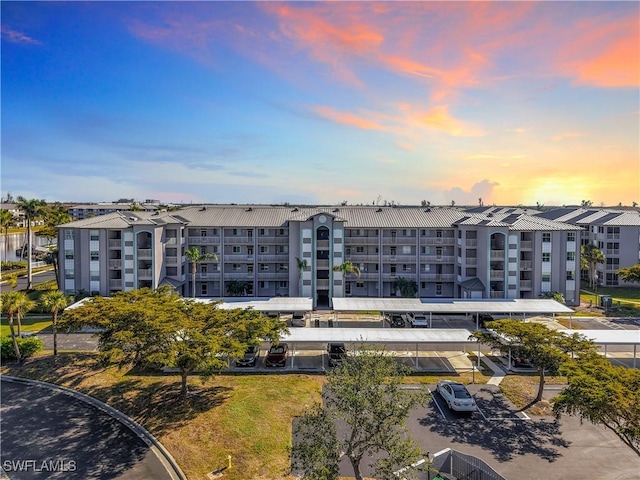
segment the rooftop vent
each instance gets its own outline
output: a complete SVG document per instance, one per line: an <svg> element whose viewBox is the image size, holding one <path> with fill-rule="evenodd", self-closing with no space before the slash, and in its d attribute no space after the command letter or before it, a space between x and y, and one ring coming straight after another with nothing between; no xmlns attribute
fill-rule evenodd
<svg viewBox="0 0 640 480"><path fill-rule="evenodd" d="M249 212L253 211L252 207L249 207L244 211Z"/></svg>
<svg viewBox="0 0 640 480"><path fill-rule="evenodd" d="M339 209L338 208L334 208L333 210L334 214L335 212L339 212Z"/></svg>
<svg viewBox="0 0 640 480"><path fill-rule="evenodd" d="M382 208L379 208L375 211L378 212L382 212L383 211Z"/></svg>
<svg viewBox="0 0 640 480"><path fill-rule="evenodd" d="M206 206L204 206L198 211L206 211Z"/></svg>
<svg viewBox="0 0 640 480"><path fill-rule="evenodd" d="M296 207L291 210L293 212L297 212L300 210Z"/></svg>
<svg viewBox="0 0 640 480"><path fill-rule="evenodd" d="M431 209L430 208L426 208L428 209L424 210L425 213L431 212Z"/></svg>

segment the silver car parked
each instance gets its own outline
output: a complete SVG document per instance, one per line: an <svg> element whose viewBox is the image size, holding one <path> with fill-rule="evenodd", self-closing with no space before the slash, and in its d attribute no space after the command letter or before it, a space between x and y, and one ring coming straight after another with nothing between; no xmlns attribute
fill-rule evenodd
<svg viewBox="0 0 640 480"><path fill-rule="evenodd" d="M447 404L450 410L465 412L472 412L477 411L477 406L474 399L463 384L452 381L439 381L436 387L437 391Z"/></svg>

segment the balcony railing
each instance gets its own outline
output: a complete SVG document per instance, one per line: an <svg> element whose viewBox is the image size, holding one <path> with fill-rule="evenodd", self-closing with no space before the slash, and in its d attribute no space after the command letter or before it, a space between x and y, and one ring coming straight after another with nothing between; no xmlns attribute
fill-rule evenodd
<svg viewBox="0 0 640 480"><path fill-rule="evenodd" d="M248 263L246 262L253 263L255 258L254 255L242 254L224 254L224 259L225 263L231 262Z"/></svg>
<svg viewBox="0 0 640 480"><path fill-rule="evenodd" d="M520 244L520 249L532 249L533 245L533 242L531 241L521 241Z"/></svg>
<svg viewBox="0 0 640 480"><path fill-rule="evenodd" d="M178 257L165 257L165 261L167 265L172 266L176 266L179 264L178 259Z"/></svg>
<svg viewBox="0 0 640 480"><path fill-rule="evenodd" d="M477 265L477 257L466 257L465 262L466 265Z"/></svg>
<svg viewBox="0 0 640 480"><path fill-rule="evenodd" d="M613 240L620 239L620 234L618 233L610 233L606 235L606 238L609 240Z"/></svg>
<svg viewBox="0 0 640 480"><path fill-rule="evenodd" d="M137 254L138 258L152 258L152 249L142 249L142 248L137 250Z"/></svg>
<svg viewBox="0 0 640 480"><path fill-rule="evenodd" d="M437 282L453 282L455 279L455 274L438 274L420 272L420 281Z"/></svg>
<svg viewBox="0 0 640 480"><path fill-rule="evenodd" d="M289 237L287 236L260 236L258 239L258 245L273 244L278 244L280 245L289 243Z"/></svg>
<svg viewBox="0 0 640 480"><path fill-rule="evenodd" d="M121 248L122 244L122 240L120 239L109 239L108 244L110 249L111 248Z"/></svg>
<svg viewBox="0 0 640 480"><path fill-rule="evenodd" d="M167 245L176 245L178 244L178 240L177 237L167 237L165 243Z"/></svg>
<svg viewBox="0 0 640 480"><path fill-rule="evenodd" d="M121 269L122 267L122 259L109 259L109 268L114 269Z"/></svg>
<svg viewBox="0 0 640 480"><path fill-rule="evenodd" d="M405 245L416 245L416 237L396 236L398 237L382 237L382 244L389 244L396 245L394 244Z"/></svg>
<svg viewBox="0 0 640 480"><path fill-rule="evenodd" d="M118 288L122 288L123 283L122 279L109 279L109 287L112 289Z"/></svg>
<svg viewBox="0 0 640 480"><path fill-rule="evenodd" d="M151 279L152 277L152 269L138 269L138 278L141 279Z"/></svg>
<svg viewBox="0 0 640 480"><path fill-rule="evenodd" d="M220 273L221 272L218 271L214 272L205 272L207 273L197 272L196 275L196 279L199 280L219 280L220 278Z"/></svg>
<svg viewBox="0 0 640 480"><path fill-rule="evenodd" d="M491 291L490 294L490 298L498 299L503 298L504 298L504 292L502 291Z"/></svg>
<svg viewBox="0 0 640 480"><path fill-rule="evenodd" d="M523 270L530 270L532 267L532 261L528 260L521 260L520 263L520 269Z"/></svg>
<svg viewBox="0 0 640 480"><path fill-rule="evenodd" d="M188 237L188 241L190 245L197 244L219 244L220 242L220 238L222 238L218 235L219 236L190 236Z"/></svg>
<svg viewBox="0 0 640 480"><path fill-rule="evenodd" d="M285 254L275 255L277 254L258 254L257 260L260 262L277 262L288 263L289 259L289 256Z"/></svg>
<svg viewBox="0 0 640 480"><path fill-rule="evenodd" d="M425 245L452 245L456 242L454 237L437 237L425 236L420 238L420 244Z"/></svg>
<svg viewBox="0 0 640 480"><path fill-rule="evenodd" d="M405 255L399 254L401 255L384 254L382 257L383 262L390 263L388 262L407 263L415 263L416 259L416 255Z"/></svg>
<svg viewBox="0 0 640 480"><path fill-rule="evenodd" d="M254 239L252 238L254 237L242 236L226 236L224 242L225 240L225 244L253 244Z"/></svg>
<svg viewBox="0 0 640 480"><path fill-rule="evenodd" d="M608 255L618 255L620 254L620 250L618 249L606 249L605 254Z"/></svg>
<svg viewBox="0 0 640 480"><path fill-rule="evenodd" d="M329 267L329 260L327 259L318 259L316 262L316 267L319 269L328 269Z"/></svg>
<svg viewBox="0 0 640 480"><path fill-rule="evenodd" d="M448 256L442 255L443 256L433 255L426 255L422 254L420 257L420 261L423 262L446 263L455 263L455 257L451 255L452 256Z"/></svg>
<svg viewBox="0 0 640 480"><path fill-rule="evenodd" d="M379 237L352 236L350 237L346 237L344 238L346 246L355 245L375 245L379 244Z"/></svg>
<svg viewBox="0 0 640 480"><path fill-rule="evenodd" d="M491 250L490 253L490 258L493 259L504 259L505 253L505 251L503 250Z"/></svg>
<svg viewBox="0 0 640 480"><path fill-rule="evenodd" d="M254 276L254 272L225 272L224 275L225 280L232 280L236 279L243 280L252 280Z"/></svg>
<svg viewBox="0 0 640 480"><path fill-rule="evenodd" d="M361 274L359 278L359 280L366 281L374 281L379 280L379 272L361 272Z"/></svg>
<svg viewBox="0 0 640 480"><path fill-rule="evenodd" d="M317 279L316 281L316 285L317 289L325 290L329 290L330 280L326 279Z"/></svg>
<svg viewBox="0 0 640 480"><path fill-rule="evenodd" d="M370 262L378 263L379 259L379 255L356 254L348 254L345 259L356 263L360 262L365 263L372 263Z"/></svg>
<svg viewBox="0 0 640 480"><path fill-rule="evenodd" d="M532 280L520 280L520 289L523 290L530 290L532 287Z"/></svg>
<svg viewBox="0 0 640 480"><path fill-rule="evenodd" d="M491 270L490 273L490 279L495 280L500 280L504 279L504 275L505 271L503 270Z"/></svg>
<svg viewBox="0 0 640 480"><path fill-rule="evenodd" d="M280 271L276 272L257 272L257 281L266 280L288 280L289 276L288 271Z"/></svg>
<svg viewBox="0 0 640 480"><path fill-rule="evenodd" d="M465 243L466 247L476 247L477 245L477 239L466 239Z"/></svg>
<svg viewBox="0 0 640 480"><path fill-rule="evenodd" d="M322 249L328 249L329 247L329 241L328 239L324 239L322 240L317 240L316 243L317 248Z"/></svg>

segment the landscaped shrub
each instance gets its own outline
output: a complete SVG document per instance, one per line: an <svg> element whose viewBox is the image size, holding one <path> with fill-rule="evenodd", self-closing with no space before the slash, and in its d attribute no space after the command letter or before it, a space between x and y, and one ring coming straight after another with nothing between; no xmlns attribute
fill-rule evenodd
<svg viewBox="0 0 640 480"><path fill-rule="evenodd" d="M27 266L27 262L23 261L4 261L0 263L1 267L1 271L10 271L15 270L26 269L28 265Z"/></svg>
<svg viewBox="0 0 640 480"><path fill-rule="evenodd" d="M36 337L19 338L18 336L17 340L21 355L23 359L32 356L43 348L43 344L42 340ZM15 353L11 336L6 336L1 338L0 343L0 359L3 361L16 360Z"/></svg>

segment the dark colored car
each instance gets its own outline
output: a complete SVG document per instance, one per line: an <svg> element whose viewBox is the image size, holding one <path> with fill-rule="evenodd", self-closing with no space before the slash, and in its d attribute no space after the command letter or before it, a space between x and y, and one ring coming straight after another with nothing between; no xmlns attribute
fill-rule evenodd
<svg viewBox="0 0 640 480"><path fill-rule="evenodd" d="M474 318L474 321L477 321L480 328L485 328L485 322L489 322L494 320L492 316L489 314L479 313L481 314L475 314L473 318Z"/></svg>
<svg viewBox="0 0 640 480"><path fill-rule="evenodd" d="M244 354L244 356L236 361L236 366L241 367L251 367L255 366L257 361L260 356L261 349L258 345L248 347Z"/></svg>
<svg viewBox="0 0 640 480"><path fill-rule="evenodd" d="M329 366L334 367L342 365L344 358L347 354L347 350L344 343L329 343L327 349L329 360Z"/></svg>
<svg viewBox="0 0 640 480"><path fill-rule="evenodd" d="M280 343L277 345L271 345L265 359L265 367L285 367L288 356L289 349L288 344L284 343Z"/></svg>
<svg viewBox="0 0 640 480"><path fill-rule="evenodd" d="M404 328L405 326L405 321L402 314L389 314L385 316L386 321L390 324L391 327L398 328Z"/></svg>

